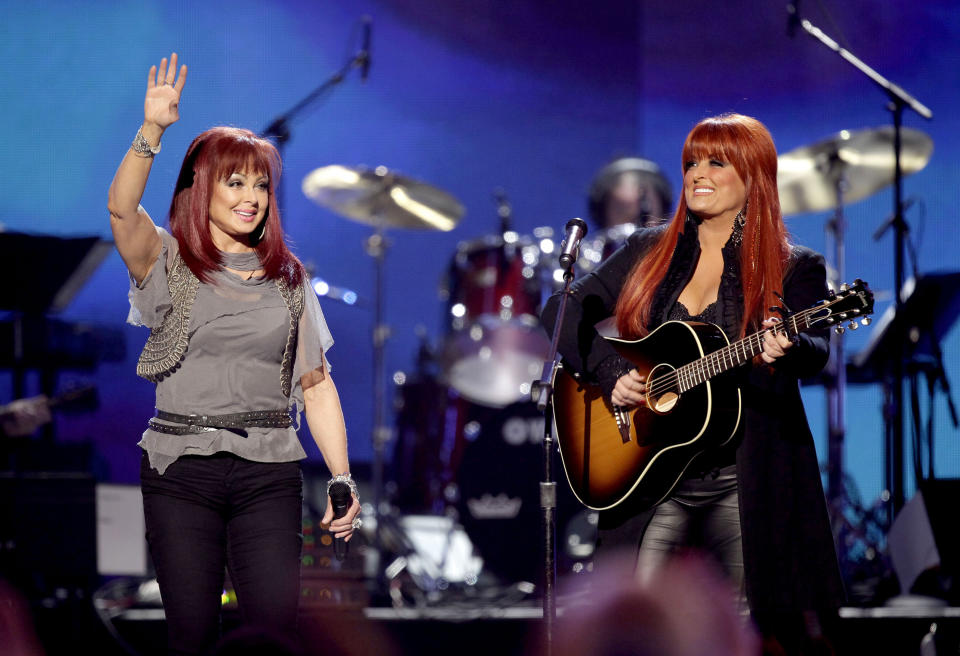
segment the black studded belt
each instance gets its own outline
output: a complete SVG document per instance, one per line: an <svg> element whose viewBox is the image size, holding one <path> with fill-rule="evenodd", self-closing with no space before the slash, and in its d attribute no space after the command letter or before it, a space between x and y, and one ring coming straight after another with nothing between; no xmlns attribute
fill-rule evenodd
<svg viewBox="0 0 960 656"><path fill-rule="evenodd" d="M247 433L241 429L252 427L277 428L286 428L291 426L292 422L289 412L285 410L262 410L247 412L217 415L206 415L194 414L186 415L157 410L155 418L150 419L149 424L150 429L161 433L179 435L208 432L213 430L226 429L246 437ZM160 423L156 419L172 423L180 425L171 425Z"/></svg>

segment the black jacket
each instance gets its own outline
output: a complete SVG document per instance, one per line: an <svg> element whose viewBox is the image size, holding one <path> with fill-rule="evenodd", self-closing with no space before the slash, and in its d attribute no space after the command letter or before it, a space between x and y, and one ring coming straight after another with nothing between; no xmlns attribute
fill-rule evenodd
<svg viewBox="0 0 960 656"><path fill-rule="evenodd" d="M772 365L757 366L739 371L743 405L743 435L736 454L747 597L757 620L805 610L833 610L843 601L843 590L827 513L815 449L799 392L798 378L819 373L829 357L827 328L799 335L798 343ZM630 269L655 241L663 227L634 232L625 245L593 272L574 283L558 346L567 364L596 381L609 394L624 363L593 327L597 322L610 316ZM650 329L662 324L695 270L699 255L696 223L689 219L679 240L666 275L654 298ZM804 310L827 296L823 257L804 247L794 247L781 291L790 310ZM723 251L724 269L718 296L724 332L731 338L738 338L743 308L743 296L736 248L729 242ZM605 543L628 541L636 548L651 513L633 511L628 502L600 514ZM559 293L546 303L542 316L545 327L552 333L559 304Z"/></svg>

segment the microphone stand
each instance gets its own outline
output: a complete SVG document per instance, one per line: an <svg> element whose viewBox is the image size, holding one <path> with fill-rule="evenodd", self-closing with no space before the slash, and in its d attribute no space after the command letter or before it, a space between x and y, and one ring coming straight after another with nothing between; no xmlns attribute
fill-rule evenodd
<svg viewBox="0 0 960 656"><path fill-rule="evenodd" d="M291 136L289 125L290 120L299 114L323 95L344 81L350 71L357 68L362 68L368 63L370 56L369 50L361 49L340 68L325 81L286 111L279 115L260 133L262 137L272 139L275 143L282 163L284 159L285 146ZM283 208L285 196L284 191L285 186L283 175L277 182L276 190L278 206Z"/></svg>
<svg viewBox="0 0 960 656"><path fill-rule="evenodd" d="M903 178L901 166L901 133L903 110L908 107L927 120L932 119L932 111L900 87L884 77L828 36L808 20L800 17L799 24L803 30L826 46L869 78L886 93L890 100L886 107L892 114L894 134L894 218L891 224L894 229L895 306L896 316L900 316L903 309L903 300L900 294L904 280L904 262L905 236L908 231L903 215L902 190ZM904 341L902 337L894 340L897 350L892 359L890 408L885 450L885 481L892 500L888 517L890 522L905 503L904 480L904 429L903 425L904 381ZM796 14L796 6L792 5L792 12Z"/></svg>
<svg viewBox="0 0 960 656"><path fill-rule="evenodd" d="M556 515L557 495L553 469L554 438L553 433L553 382L556 371L560 364L557 351L560 332L564 319L567 301L570 295L570 286L574 278L573 266L575 257L563 274L564 285L549 350L540 379L532 384L531 396L544 416L543 461L543 479L540 485L540 502L542 514L543 542L543 572L544 576L543 591L543 607L545 654L551 656L553 647L553 632L556 619Z"/></svg>

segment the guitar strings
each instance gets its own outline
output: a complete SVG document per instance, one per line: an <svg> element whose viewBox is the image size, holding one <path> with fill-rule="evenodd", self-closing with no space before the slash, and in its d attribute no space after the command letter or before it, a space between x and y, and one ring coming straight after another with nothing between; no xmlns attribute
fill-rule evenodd
<svg viewBox="0 0 960 656"><path fill-rule="evenodd" d="M696 380L699 374L709 373L709 363L711 359L715 364L714 368L720 373L727 370L723 366L720 356L729 353L736 353L736 349L741 345L748 345L753 357L755 348L762 348L763 337L770 332L775 334L780 331L785 334L789 332L787 321L772 327L751 335L719 349L694 362L688 363L666 374L657 377L652 380L648 389L648 394L658 395L675 387L679 389L681 377L685 377ZM795 314L787 320L793 322L793 331L799 332L797 319L801 318L805 321L811 315L824 309L825 306L816 306ZM704 378L695 384L703 382L708 378ZM748 349L740 348L745 354ZM812 324L806 321L806 327ZM731 361L737 356L733 355Z"/></svg>

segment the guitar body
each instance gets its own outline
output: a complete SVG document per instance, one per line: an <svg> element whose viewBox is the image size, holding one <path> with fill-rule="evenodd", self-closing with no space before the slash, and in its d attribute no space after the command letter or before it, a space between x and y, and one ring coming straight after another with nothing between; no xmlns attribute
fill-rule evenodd
<svg viewBox="0 0 960 656"><path fill-rule="evenodd" d="M622 434L608 398L603 398L599 387L578 380L561 367L554 378L554 418L561 456L568 481L575 495L587 507L598 510L610 509L629 498L643 507L651 507L667 497L693 461L702 453L727 443L735 435L740 419L741 404L740 391L727 373L680 393L661 389L660 402L651 399L653 408L643 407L630 409L629 441ZM664 324L641 340L631 341L607 338L616 350L650 380L697 360L729 343L723 332L713 324L672 321Z"/></svg>

